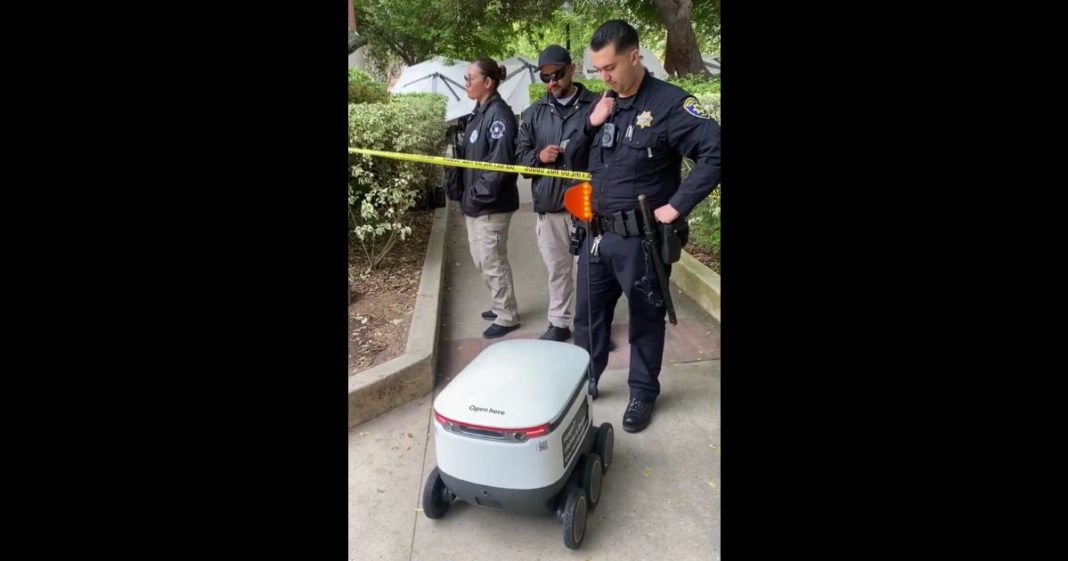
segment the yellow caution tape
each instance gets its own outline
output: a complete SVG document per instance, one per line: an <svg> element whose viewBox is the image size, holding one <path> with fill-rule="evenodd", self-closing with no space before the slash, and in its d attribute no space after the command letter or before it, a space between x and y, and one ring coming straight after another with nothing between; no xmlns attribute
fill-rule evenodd
<svg viewBox="0 0 1068 561"><path fill-rule="evenodd" d="M485 162L480 162L446 157L415 154L408 154L359 148L349 148L350 153L382 157L399 160L484 170L512 173L521 173L529 175L538 175L577 180L591 180L591 175L586 172L562 170Z"/></svg>

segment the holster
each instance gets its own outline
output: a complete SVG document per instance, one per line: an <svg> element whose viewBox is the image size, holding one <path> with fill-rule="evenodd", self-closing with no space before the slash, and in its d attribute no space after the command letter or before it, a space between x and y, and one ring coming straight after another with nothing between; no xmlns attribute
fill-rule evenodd
<svg viewBox="0 0 1068 561"><path fill-rule="evenodd" d="M688 240L689 230L688 223L685 218L681 217L670 224L658 224L657 241L660 247L660 252L661 259L666 265L670 265L678 261L681 257L682 247L685 246Z"/></svg>
<svg viewBox="0 0 1068 561"><path fill-rule="evenodd" d="M569 253L575 256L578 256L587 235L587 228L580 223L576 221L576 227L572 229L570 236Z"/></svg>

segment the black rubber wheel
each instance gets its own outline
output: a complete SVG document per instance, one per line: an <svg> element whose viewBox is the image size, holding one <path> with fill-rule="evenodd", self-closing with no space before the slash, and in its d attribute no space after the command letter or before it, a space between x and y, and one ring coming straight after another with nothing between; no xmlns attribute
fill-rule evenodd
<svg viewBox="0 0 1068 561"><path fill-rule="evenodd" d="M604 470L603 469L600 456L595 452L591 452L587 457L583 469L583 488L586 492L589 500L589 510L595 509L599 501Z"/></svg>
<svg viewBox="0 0 1068 561"><path fill-rule="evenodd" d="M577 549L581 544L584 537L587 519L587 498L585 490L572 486L569 491L563 513L563 536L565 546L570 549Z"/></svg>
<svg viewBox="0 0 1068 561"><path fill-rule="evenodd" d="M435 467L430 474L424 487L422 498L422 508L426 516L431 519L437 519L442 517L447 511L452 500L452 494L446 487L440 475L438 468Z"/></svg>
<svg viewBox="0 0 1068 561"><path fill-rule="evenodd" d="M595 440L594 450L601 458L604 473L608 471L611 465L614 446L614 431L613 426L606 422L601 424L598 428Z"/></svg>

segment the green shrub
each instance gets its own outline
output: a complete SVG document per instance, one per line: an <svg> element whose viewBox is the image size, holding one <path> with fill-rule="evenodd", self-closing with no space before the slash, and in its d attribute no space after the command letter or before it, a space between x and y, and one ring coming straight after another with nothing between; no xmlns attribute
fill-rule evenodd
<svg viewBox="0 0 1068 561"><path fill-rule="evenodd" d="M370 270L376 266L399 239L403 240L412 230L405 220L406 213L428 189L439 186L442 172L439 166L354 154L350 154L349 206L355 235ZM442 155L446 142L445 97L438 94L407 94L392 96L387 103L349 104L349 146L404 153Z"/></svg>
<svg viewBox="0 0 1068 561"><path fill-rule="evenodd" d="M692 244L711 254L713 258L713 264L712 269L719 273L720 235L720 190L717 186L710 196L697 205L691 212L688 218L690 226L690 237Z"/></svg>
<svg viewBox="0 0 1068 561"><path fill-rule="evenodd" d="M350 104L363 103L385 103L389 101L390 95L385 85L379 82L374 81L368 74L360 70L350 67L348 77L348 98Z"/></svg>
<svg viewBox="0 0 1068 561"><path fill-rule="evenodd" d="M698 96L705 94L720 94L720 81L718 77L710 79L691 77L677 78L671 77L667 81L685 90L693 95Z"/></svg>

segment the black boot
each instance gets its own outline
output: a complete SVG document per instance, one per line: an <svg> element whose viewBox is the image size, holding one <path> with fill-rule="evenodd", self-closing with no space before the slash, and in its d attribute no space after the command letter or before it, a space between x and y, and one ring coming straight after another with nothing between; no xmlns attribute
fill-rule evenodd
<svg viewBox="0 0 1068 561"><path fill-rule="evenodd" d="M644 429L650 424L655 402L644 402L631 398L627 408L624 414L622 424L625 431L630 432L638 432Z"/></svg>

